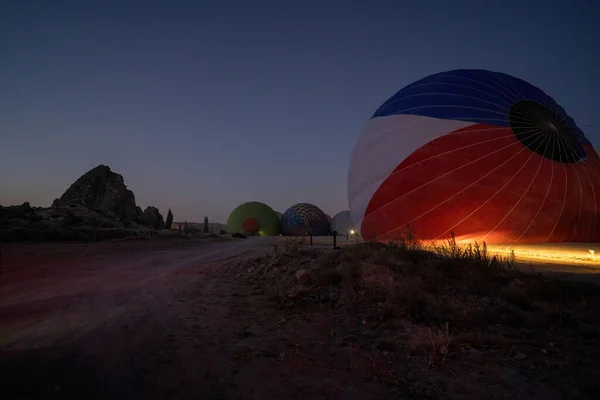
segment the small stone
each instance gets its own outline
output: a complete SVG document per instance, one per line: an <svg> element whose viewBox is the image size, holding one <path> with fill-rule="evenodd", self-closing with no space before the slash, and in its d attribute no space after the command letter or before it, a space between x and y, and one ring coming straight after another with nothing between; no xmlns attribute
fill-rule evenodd
<svg viewBox="0 0 600 400"><path fill-rule="evenodd" d="M301 269L296 272L296 277L300 285L306 285L310 283L310 278L307 271L305 269Z"/></svg>
<svg viewBox="0 0 600 400"><path fill-rule="evenodd" d="M519 353L513 357L513 360L520 361L518 360L522 360L526 358L526 355L523 353Z"/></svg>

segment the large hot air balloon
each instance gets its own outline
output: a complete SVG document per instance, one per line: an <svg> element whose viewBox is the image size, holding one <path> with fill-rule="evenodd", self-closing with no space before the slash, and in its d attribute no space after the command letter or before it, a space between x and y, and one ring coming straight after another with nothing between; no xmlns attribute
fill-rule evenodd
<svg viewBox="0 0 600 400"><path fill-rule="evenodd" d="M253 234L257 232L262 236L275 236L279 234L280 230L280 221L274 210L266 204L258 202L248 202L240 205L232 211L227 221L227 226L229 231L235 233L249 233Z"/></svg>
<svg viewBox="0 0 600 400"><path fill-rule="evenodd" d="M381 105L365 126L353 151L349 170L348 191L352 219L365 240L387 241L402 233L408 223L416 236L425 240L445 239L453 232L460 241L484 241L488 243L532 243L600 240L600 223L597 219L600 197L600 158L573 119L552 98L536 87L520 79L501 73L479 70L454 70L428 76L405 87Z"/></svg>
<svg viewBox="0 0 600 400"><path fill-rule="evenodd" d="M350 211L342 211L333 216L330 226L331 232L336 231L340 235L345 235L352 234L355 230L355 228L350 215Z"/></svg>
<svg viewBox="0 0 600 400"><path fill-rule="evenodd" d="M257 218L246 218L242 223L242 227L243 233L248 233L253 235L260 232L260 223Z"/></svg>
<svg viewBox="0 0 600 400"><path fill-rule="evenodd" d="M325 213L316 206L306 203L300 203L292 206L284 212L281 222L281 231L283 235L290 236L301 236L308 235L312 232L312 236L326 236L329 232L329 223L325 214Z"/></svg>

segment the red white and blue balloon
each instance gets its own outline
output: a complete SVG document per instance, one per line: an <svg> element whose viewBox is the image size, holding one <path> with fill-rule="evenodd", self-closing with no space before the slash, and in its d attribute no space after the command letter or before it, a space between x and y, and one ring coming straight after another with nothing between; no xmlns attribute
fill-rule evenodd
<svg viewBox="0 0 600 400"><path fill-rule="evenodd" d="M565 110L543 91L523 80L501 73L484 70L454 70L428 76L405 87L379 107L362 132L352 154L348 180L348 194L352 219L365 240L387 241L396 238L409 225L417 236L424 240L443 240L453 232L458 240L494 243L532 243L600 240L600 222L598 218L600 195L600 159L590 142Z"/></svg>

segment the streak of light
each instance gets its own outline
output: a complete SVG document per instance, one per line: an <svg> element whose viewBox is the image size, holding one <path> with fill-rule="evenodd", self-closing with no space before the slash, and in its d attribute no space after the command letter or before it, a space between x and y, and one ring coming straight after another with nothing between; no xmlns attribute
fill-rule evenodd
<svg viewBox="0 0 600 400"><path fill-rule="evenodd" d="M507 256L514 252L516 259L521 262L544 263L568 265L594 266L600 270L600 259L595 257L595 248L600 247L600 243L550 243L552 244L526 245L488 245L488 251L491 253Z"/></svg>

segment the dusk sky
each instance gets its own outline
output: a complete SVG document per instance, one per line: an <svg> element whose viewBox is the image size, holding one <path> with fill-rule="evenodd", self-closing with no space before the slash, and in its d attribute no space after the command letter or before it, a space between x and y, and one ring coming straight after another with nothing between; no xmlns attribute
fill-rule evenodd
<svg viewBox="0 0 600 400"><path fill-rule="evenodd" d="M331 215L348 208L347 175L351 151L366 121L382 103L402 87L429 74L457 68L481 68L504 72L526 80L550 94L567 110L598 149L600 137L600 1L519 0L501 1L254 1L0 0L0 205L29 203L46 207L85 172L101 163L122 174L140 206L156 205L164 215L171 206L176 220L201 221L206 214L211 221L225 222L230 211L242 201L263 201L281 213L294 203L309 201Z"/></svg>

